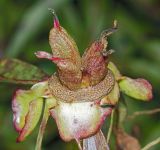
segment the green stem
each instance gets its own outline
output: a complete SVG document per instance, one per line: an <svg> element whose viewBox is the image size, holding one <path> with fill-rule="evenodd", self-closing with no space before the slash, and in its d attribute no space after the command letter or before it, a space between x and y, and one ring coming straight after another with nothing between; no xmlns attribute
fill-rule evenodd
<svg viewBox="0 0 160 150"><path fill-rule="evenodd" d="M113 109L111 115L110 125L109 128L107 138L107 144L108 144L110 139L113 127L114 114L115 110L116 109Z"/></svg>
<svg viewBox="0 0 160 150"><path fill-rule="evenodd" d="M156 108L156 109L151 110L137 111L133 113L133 114L128 116L127 119L133 119L138 116L143 115L151 115L157 113L159 113L160 112L160 108Z"/></svg>
<svg viewBox="0 0 160 150"><path fill-rule="evenodd" d="M153 146L159 143L160 143L160 137L156 139L148 144L143 148L140 150L148 150Z"/></svg>
<svg viewBox="0 0 160 150"><path fill-rule="evenodd" d="M45 104L44 109L44 111L43 116L39 130L39 131L36 144L35 150L41 150L42 141L44 133L47 123L49 117L48 106L45 100L44 106Z"/></svg>

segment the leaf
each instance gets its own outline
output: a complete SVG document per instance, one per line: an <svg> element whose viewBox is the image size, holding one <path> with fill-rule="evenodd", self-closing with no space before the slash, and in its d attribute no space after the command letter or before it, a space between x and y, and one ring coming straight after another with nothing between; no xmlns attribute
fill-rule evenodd
<svg viewBox="0 0 160 150"><path fill-rule="evenodd" d="M25 118L25 124L23 128L20 133L19 137L17 138L17 142L21 142L22 141L30 134L37 124L40 118L42 112L43 104L43 100L42 98L39 98L36 100L31 101L30 105L29 103L29 111L26 117Z"/></svg>
<svg viewBox="0 0 160 150"><path fill-rule="evenodd" d="M151 85L147 80L139 78L140 79L132 79L128 77L124 77L123 79L119 81L120 90L126 94L127 95L132 97L136 99L147 101L151 100L152 98L152 87Z"/></svg>
<svg viewBox="0 0 160 150"><path fill-rule="evenodd" d="M19 132L22 130L25 125L25 122L27 114L29 110L29 104L30 106L31 101L36 100L40 97L42 97L43 96L47 86L47 82L42 82L38 83L33 86L32 86L31 90L17 90L14 95L12 102L13 118L13 122L16 130Z"/></svg>
<svg viewBox="0 0 160 150"><path fill-rule="evenodd" d="M45 79L47 76L43 71L39 69L35 66L19 60L15 59L0 59L0 80L7 82L15 83L28 84L34 84L40 81Z"/></svg>
<svg viewBox="0 0 160 150"><path fill-rule="evenodd" d="M86 139L83 139L83 150L109 150L109 147L103 134L101 130L97 133L97 134Z"/></svg>

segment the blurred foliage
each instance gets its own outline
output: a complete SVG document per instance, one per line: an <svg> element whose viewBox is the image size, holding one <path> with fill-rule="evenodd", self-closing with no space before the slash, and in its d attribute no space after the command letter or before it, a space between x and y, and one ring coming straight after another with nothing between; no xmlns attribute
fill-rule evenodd
<svg viewBox="0 0 160 150"><path fill-rule="evenodd" d="M147 109L151 109L160 107L160 59L160 1L156 0L98 0L44 0L33 0L35 1L27 0L22 1L18 0L0 0L0 10L1 14L0 21L0 58L12 57L20 59L24 61L29 62L38 66L46 72L52 74L55 70L55 65L46 60L39 60L35 57L34 52L40 50L51 51L48 41L48 33L53 24L52 15L48 10L49 7L54 8L56 11L62 26L66 28L76 41L81 53L86 49L93 40L97 38L104 29L111 27L112 23L114 19L118 19L119 31L110 37L109 42L109 48L115 49L117 51L112 56L112 61L115 62L123 74L134 78L139 77L145 78L152 83L154 91L154 99L150 102L135 101L128 97L124 97L128 107L129 114L135 111ZM5 150L30 150L34 149L37 132L36 130L25 142L16 144L16 140L17 134L14 129L12 123L11 100L12 95L16 88L20 88L20 85L17 85L5 83L0 83L0 138L1 140L0 149ZM141 116L131 121L126 122L125 126L127 131L138 138L142 146L155 139L160 135L160 115L145 116ZM59 137L55 122L50 119L45 135L43 145L44 150L56 149L67 150L72 150L77 149L75 142L65 143ZM153 150L160 150L160 144L150 149ZM107 119L104 129L107 134L107 131ZM23 86L24 89L27 86Z"/></svg>

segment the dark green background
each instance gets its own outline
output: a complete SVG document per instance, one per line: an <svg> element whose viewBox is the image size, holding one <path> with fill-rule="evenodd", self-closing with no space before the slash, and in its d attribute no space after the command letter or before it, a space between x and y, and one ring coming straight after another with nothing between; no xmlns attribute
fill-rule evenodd
<svg viewBox="0 0 160 150"><path fill-rule="evenodd" d="M141 77L145 78L152 83L154 92L154 99L150 102L143 102L126 97L125 98L128 108L129 115L134 111L157 108L160 107L160 1L156 0L84 0L45 0L41 1L35 0L0 0L0 57L12 57L20 59L36 65L38 66L50 74L55 71L55 65L46 60L40 60L35 57L34 53L38 50L44 50L50 52L52 52L48 43L48 35L49 31L53 25L53 19L52 15L48 10L49 7L54 8L59 18L61 25L66 28L76 41L81 53L86 49L93 40L97 39L101 32L105 29L111 27L114 19L118 19L119 30L109 38L109 47L116 51L111 58L116 64L123 74L134 78ZM36 138L38 127L34 131L31 136L28 137L25 142L20 143L16 143L16 138L18 134L15 131L12 124L11 97L16 88L29 88L21 85L17 85L0 83L0 150L33 150L35 146ZM138 117L132 121L126 122L125 126L127 131L138 138L142 146L142 147L159 136L160 134L160 115L156 115L144 116ZM68 143L63 142L59 137L57 129L54 120L50 118L46 131L43 143L43 149L46 150L71 150L78 149L74 142ZM105 136L107 133L106 127L109 122L108 118L104 126ZM150 149L153 150L160 150L160 144Z"/></svg>

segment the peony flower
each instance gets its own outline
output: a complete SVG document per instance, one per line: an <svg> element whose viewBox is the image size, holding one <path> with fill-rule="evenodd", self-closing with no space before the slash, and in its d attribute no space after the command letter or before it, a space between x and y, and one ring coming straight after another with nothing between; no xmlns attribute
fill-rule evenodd
<svg viewBox="0 0 160 150"><path fill-rule="evenodd" d="M41 149L41 143L44 131L48 118L51 117L56 121L60 136L65 141L77 140L76 141L79 147L79 149L90 150L92 145L97 150L105 150L109 148L103 135L101 128L105 120L111 113L118 102L120 95L120 91L121 91L130 96L137 99L148 100L152 98L152 88L148 81L141 79L132 79L121 75L115 65L109 61L109 55L114 51L110 50L107 50L107 37L117 30L117 24L115 20L113 27L103 32L99 38L87 49L85 51L82 57L80 55L76 43L63 27L60 24L56 15L54 13L54 26L51 30L49 36L49 43L52 50L52 54L43 51L39 51L35 53L38 58L44 58L51 61L57 65L57 71L52 76L43 78L43 79L35 84L28 90L17 90L14 95L12 100L13 120L14 126L19 135L17 139L18 142L24 141L27 136L31 133L38 123L43 112L43 116L38 136L36 148L37 150ZM83 141L83 149L81 143L82 139ZM44 111L42 110L44 105Z"/></svg>

